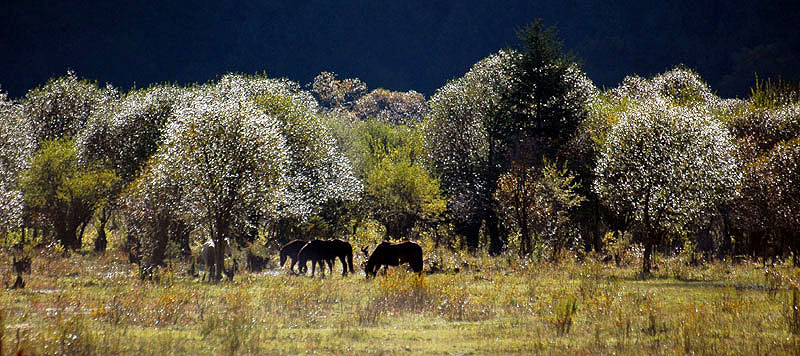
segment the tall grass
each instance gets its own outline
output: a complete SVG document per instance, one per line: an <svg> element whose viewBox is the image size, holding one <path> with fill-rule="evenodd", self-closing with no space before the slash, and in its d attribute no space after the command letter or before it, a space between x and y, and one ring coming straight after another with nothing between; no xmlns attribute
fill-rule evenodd
<svg viewBox="0 0 800 356"><path fill-rule="evenodd" d="M28 289L0 293L0 305L5 312L0 337L4 355L21 349L34 354L297 354L302 353L333 354L668 354L788 354L796 350L798 335L798 295L786 280L795 278L794 268L776 267L779 277L753 265L710 265L688 268L689 280L678 278L664 267L673 261L661 260L661 273L648 280L636 279L637 268L603 263L587 258L582 261L570 258L554 264L519 259L513 256L487 257L436 250L442 273L418 275L399 266L368 280L361 274L323 279L293 276L276 271L238 275L235 281L209 285L183 272L190 266L179 264L156 282L140 282L134 266L124 263L124 256L98 257L76 254L69 256L36 256Z"/></svg>

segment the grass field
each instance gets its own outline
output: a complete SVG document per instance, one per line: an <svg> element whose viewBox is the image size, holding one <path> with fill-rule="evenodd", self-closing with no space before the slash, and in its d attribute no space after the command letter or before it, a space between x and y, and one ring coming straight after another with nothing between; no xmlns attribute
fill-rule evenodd
<svg viewBox="0 0 800 356"><path fill-rule="evenodd" d="M361 272L345 277L335 273L324 279L292 276L272 265L266 273L238 273L234 280L209 285L187 274L188 265L178 264L159 272L157 282L140 282L136 268L121 255L72 254L69 258L42 252L33 259L32 274L25 275L26 289L3 291L0 297L2 356L23 349L26 354L90 355L97 354L163 355L168 354L249 354L272 355L296 354L371 355L506 355L529 354L584 355L615 354L800 355L800 321L792 309L792 294L784 281L755 264L729 265L720 262L692 268L672 260L659 260L654 277L644 280L636 278L638 269L591 262L521 264L516 257L478 258L446 252L428 253L446 266L445 272L418 276L398 268L368 281ZM12 281L9 263L0 266L4 282ZM790 267L777 267L773 270L786 277L797 275Z"/></svg>

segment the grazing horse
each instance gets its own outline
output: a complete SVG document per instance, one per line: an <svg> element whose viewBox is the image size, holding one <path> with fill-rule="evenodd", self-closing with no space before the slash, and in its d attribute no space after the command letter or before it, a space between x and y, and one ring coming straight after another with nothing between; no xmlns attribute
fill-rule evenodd
<svg viewBox="0 0 800 356"><path fill-rule="evenodd" d="M201 262L206 266L206 272L201 280L204 281L206 280L210 282L212 278L216 278L216 269L219 268L224 272L224 265L220 266L217 266L216 261L216 245L212 239L209 239L203 244L200 255ZM222 242L224 246L225 256L232 256L232 251L229 237L225 238Z"/></svg>
<svg viewBox="0 0 800 356"><path fill-rule="evenodd" d="M324 263L327 263L332 273L332 270L335 258L339 258L342 264L343 270L342 275L346 276L349 268L350 273L354 273L354 269L352 259L352 247L348 242L338 239L332 240L312 240L302 248L298 254L299 265L302 270L305 267L308 260L312 260L312 277L314 276L316 264L320 265L322 275L324 276Z"/></svg>
<svg viewBox="0 0 800 356"><path fill-rule="evenodd" d="M367 277L375 276L380 266L397 266L403 263L409 263L414 272L421 273L423 268L422 249L417 243L409 241L405 241L397 243L393 243L384 241L377 246L369 257L366 264L365 271Z"/></svg>
<svg viewBox="0 0 800 356"><path fill-rule="evenodd" d="M292 240L280 248L280 267L284 267L283 266L288 256L291 260L290 271L295 275L294 268L295 264L299 261L297 257L300 250L309 242L304 240ZM302 273L306 272L301 268L300 272Z"/></svg>

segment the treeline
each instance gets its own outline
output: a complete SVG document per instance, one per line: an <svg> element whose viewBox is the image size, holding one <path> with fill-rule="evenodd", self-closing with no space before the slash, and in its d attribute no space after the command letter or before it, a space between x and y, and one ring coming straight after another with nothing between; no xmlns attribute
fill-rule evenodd
<svg viewBox="0 0 800 356"><path fill-rule="evenodd" d="M83 237L90 228L95 251L107 249L109 231L124 237L117 244L145 271L171 257L188 255L192 244L229 237L257 252L255 246L298 238L339 238L372 243L380 239L422 238L439 247L556 260L566 253L593 253L615 260L630 249L641 249L643 273L649 273L654 252L699 251L707 258L740 256L793 258L797 265L800 237L800 90L786 83L757 80L750 99L722 99L691 69L678 67L651 78L627 77L617 88L597 89L573 57L564 53L554 31L537 22L519 31L520 45L487 56L461 77L451 80L427 100L420 93L372 89L357 78L341 79L325 71L304 87L289 80L231 73L214 82L186 87L165 84L124 92L86 80L70 72L30 91L21 99L0 98L0 226L4 247L34 243L66 249L89 247Z"/></svg>

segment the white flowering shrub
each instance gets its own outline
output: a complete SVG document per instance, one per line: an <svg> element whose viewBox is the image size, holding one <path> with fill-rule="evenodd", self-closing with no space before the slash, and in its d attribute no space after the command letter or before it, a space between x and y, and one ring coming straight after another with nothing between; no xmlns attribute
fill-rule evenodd
<svg viewBox="0 0 800 356"><path fill-rule="evenodd" d="M357 100L353 106L352 110L356 116L362 120L366 120L370 118L389 123L413 127L422 122L429 109L428 104L423 95L415 91L401 92L392 91L384 89L376 89Z"/></svg>
<svg viewBox="0 0 800 356"><path fill-rule="evenodd" d="M61 138L67 136L73 136L82 130L91 113L119 97L117 90L111 87L100 88L94 83L87 80L79 80L75 72L69 71L65 76L51 79L41 87L30 90L23 99L25 115L31 120L35 134L37 144L44 140Z"/></svg>
<svg viewBox="0 0 800 356"><path fill-rule="evenodd" d="M728 128L735 138L743 172L742 195L731 205L730 218L738 253L758 254L764 256L772 249L771 255L792 252L796 263L800 263L800 243L797 238L797 195L797 143L800 138L800 90L789 84L781 82L757 81L748 100L738 100L729 106L723 117Z"/></svg>
<svg viewBox="0 0 800 356"><path fill-rule="evenodd" d="M779 231L786 249L792 253L796 266L800 258L798 254L800 250L800 136L777 145L767 156L767 166L769 171L762 183L767 186L765 190L770 198L768 206L773 213L775 226Z"/></svg>
<svg viewBox="0 0 800 356"><path fill-rule="evenodd" d="M280 123L279 127L281 135L285 138L289 164L285 173L288 184L286 188L285 201L281 201L277 214L284 217L298 218L304 220L320 211L323 205L330 200L357 200L363 188L361 183L353 174L352 166L343 153L339 151L334 138L319 112L315 101L305 92L290 92L278 90L266 90L255 95L254 100L259 110L274 118Z"/></svg>
<svg viewBox="0 0 800 356"><path fill-rule="evenodd" d="M535 53L505 50L481 60L462 77L449 82L430 98L430 113L425 124L430 160L433 169L441 178L442 188L450 198L449 208L456 218L471 225L472 235L466 239L474 242L482 220L487 220L492 238L492 250L496 252L502 247L498 242L496 213L492 197L495 191L499 177L514 165L541 165L541 157L546 156L552 159L573 134L585 115L587 106L598 94L593 84L575 64L549 51L558 49L549 48L540 52L539 63L534 59Z"/></svg>
<svg viewBox="0 0 800 356"><path fill-rule="evenodd" d="M262 112L241 92L224 90L224 85L197 88L176 108L174 118L167 126L163 144L157 154L155 172L166 175L181 187L182 193L181 205L194 227L204 229L215 240L229 234L233 226L244 223L241 219L246 216L249 208L255 207L266 212L274 211L276 203L281 201L287 183L283 174L288 165L288 155L285 140L281 135L278 121Z"/></svg>
<svg viewBox="0 0 800 356"><path fill-rule="evenodd" d="M655 76L650 80L636 76L627 76L618 87L609 91L609 98L616 104L628 102L638 102L650 100L657 97L674 105L696 108L703 107L710 109L719 108L724 102L715 95L711 89L696 72L684 67L677 67L664 73Z"/></svg>
<svg viewBox="0 0 800 356"><path fill-rule="evenodd" d="M16 229L22 225L22 218L24 203L22 192L19 187L19 175L28 168L30 157L34 154L35 144L31 123L29 119L24 113L22 105L7 98L7 94L0 90L0 232Z"/></svg>
<svg viewBox="0 0 800 356"><path fill-rule="evenodd" d="M512 62L514 54L508 51L501 51L478 62L463 77L452 80L436 91L430 100L430 112L425 123L426 141L430 162L434 171L440 176L443 190L450 198L449 208L458 219L471 220L479 210L488 204L487 193L488 183L484 174L489 161L489 132L486 126L494 113L494 107L499 104L500 96L499 88L509 85Z"/></svg>
<svg viewBox="0 0 800 356"><path fill-rule="evenodd" d="M762 107L751 104L743 105L730 115L728 125L734 136L738 138L749 152L750 159L771 149L777 144L800 136L800 101L771 107Z"/></svg>
<svg viewBox="0 0 800 356"><path fill-rule="evenodd" d="M651 249L660 243L665 234L679 232L687 225L722 202L729 201L735 196L741 178L732 138L723 125L709 116L705 110L680 106L662 98L658 92L654 92L649 100L629 104L619 115L618 122L611 128L601 149L595 170L596 178L594 188L601 200L618 215L627 217L634 222L639 232L638 236L645 245L643 273L649 273Z"/></svg>
<svg viewBox="0 0 800 356"><path fill-rule="evenodd" d="M121 203L122 213L127 229L125 245L131 261L140 264L144 276L151 271L151 267L162 264L165 257L165 251L168 243L172 242L179 246L188 245L192 228L185 216L186 212L183 199L183 188L178 181L172 180L168 173L156 169L163 169L165 165L158 163L154 157L140 174L137 179L130 184L123 193Z"/></svg>
<svg viewBox="0 0 800 356"><path fill-rule="evenodd" d="M285 140L289 163L285 172L287 184L282 201L278 201L276 215L297 217L302 220L318 212L321 206L329 200L357 200L363 188L361 182L354 177L350 162L337 148L336 142L329 129L325 124L318 104L311 93L304 91L295 83L287 80L253 76L227 75L216 85L223 91L240 95L255 103L258 110L277 120L280 133Z"/></svg>
<svg viewBox="0 0 800 356"><path fill-rule="evenodd" d="M83 130L79 133L76 141L81 160L85 162L99 162L118 171L124 182L130 182L136 177L143 165L156 151L162 140L165 127L172 116L176 105L183 99L183 89L170 86L156 86L151 88L135 90L126 94L119 100L103 106L92 112Z"/></svg>
<svg viewBox="0 0 800 356"><path fill-rule="evenodd" d="M320 102L326 107L330 109L343 108L350 108L356 101L367 93L367 85L358 78L336 79L336 74L331 72L322 72L316 76L311 84L311 88L312 92Z"/></svg>
<svg viewBox="0 0 800 356"><path fill-rule="evenodd" d="M178 95L165 88L143 93L134 103L143 103L141 108L132 114L115 116L129 122L121 127L143 128L142 132L156 136L159 127L153 120L167 119L160 145L140 177L126 194L126 208L131 224L138 226L140 238L131 245L139 245L141 254L153 264L159 263L165 239L169 239L170 233L157 234L174 230L173 235L185 236L187 230L197 232L196 236L209 236L216 241L224 237L234 237L255 227L254 216L272 220L287 216L304 219L315 213L330 199L357 199L362 188L345 157L337 151L335 143L319 116L317 103L311 95L289 81L227 74L218 82L188 89Z"/></svg>

